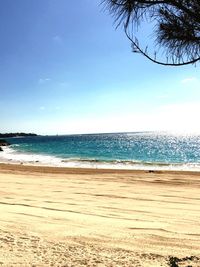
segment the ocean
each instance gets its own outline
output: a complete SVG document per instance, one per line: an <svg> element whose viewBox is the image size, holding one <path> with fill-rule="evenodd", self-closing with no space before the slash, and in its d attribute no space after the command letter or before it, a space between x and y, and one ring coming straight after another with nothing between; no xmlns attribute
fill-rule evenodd
<svg viewBox="0 0 200 267"><path fill-rule="evenodd" d="M64 136L44 136L13 138L7 138L7 141L11 143L11 146L4 148L4 152L0 152L0 162L53 166L91 168L132 169L155 170L187 170L200 171L200 135L180 135L163 133L147 132L139 133L123 133L101 134L68 135Z"/></svg>

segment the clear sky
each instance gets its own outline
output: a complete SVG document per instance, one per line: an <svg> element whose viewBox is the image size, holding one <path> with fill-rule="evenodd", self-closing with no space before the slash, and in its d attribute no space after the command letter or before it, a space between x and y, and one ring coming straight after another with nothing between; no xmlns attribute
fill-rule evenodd
<svg viewBox="0 0 200 267"><path fill-rule="evenodd" d="M186 131L200 131L199 117L200 113L200 65L175 68L156 65L139 55L131 53L130 44L121 28L115 29L114 20L102 7L97 0L81 0L77 1L55 0L0 0L0 34L1 38L0 45L0 132L13 132L17 131L32 132L40 134L58 134L81 133L163 130Z"/></svg>

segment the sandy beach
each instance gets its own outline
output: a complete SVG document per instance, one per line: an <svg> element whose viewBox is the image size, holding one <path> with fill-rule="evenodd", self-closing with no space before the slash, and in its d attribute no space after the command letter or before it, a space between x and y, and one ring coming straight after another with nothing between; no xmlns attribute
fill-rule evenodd
<svg viewBox="0 0 200 267"><path fill-rule="evenodd" d="M181 267L200 267L200 173L196 172L145 171L76 169L0 164L0 266L96 266L100 267L107 266L113 266L156 267L160 266Z"/></svg>

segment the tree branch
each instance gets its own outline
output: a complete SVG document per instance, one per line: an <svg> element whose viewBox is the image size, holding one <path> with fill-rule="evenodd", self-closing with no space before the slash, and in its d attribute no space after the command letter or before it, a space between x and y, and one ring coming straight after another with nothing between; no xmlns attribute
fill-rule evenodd
<svg viewBox="0 0 200 267"><path fill-rule="evenodd" d="M139 45L134 41L133 40L127 32L127 28L125 27L124 26L125 33L127 37L131 42L133 47L137 49L137 50L133 52L138 52L142 54L145 57L154 63L165 66L173 66L177 67L178 66L182 66L191 64L195 64L196 62L200 60L200 57L198 57L192 60L180 63L174 63L176 62L170 63L162 62L155 59L154 59L141 49Z"/></svg>

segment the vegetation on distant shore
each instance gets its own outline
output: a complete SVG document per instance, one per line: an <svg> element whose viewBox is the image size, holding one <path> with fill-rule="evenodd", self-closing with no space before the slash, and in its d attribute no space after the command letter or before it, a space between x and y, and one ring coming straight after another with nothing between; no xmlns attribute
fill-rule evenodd
<svg viewBox="0 0 200 267"><path fill-rule="evenodd" d="M37 134L31 133L9 133L1 134L0 132L0 138L6 138L13 137L17 137L32 136L37 136Z"/></svg>

